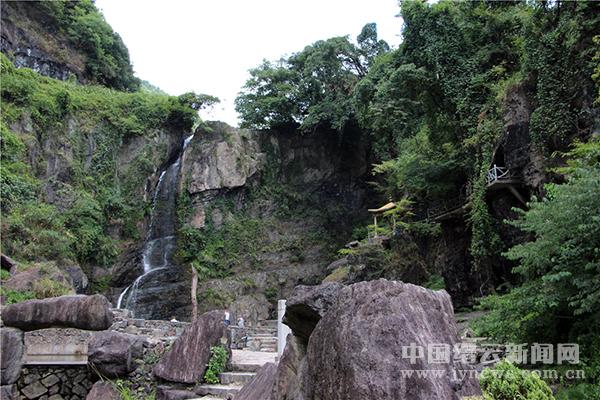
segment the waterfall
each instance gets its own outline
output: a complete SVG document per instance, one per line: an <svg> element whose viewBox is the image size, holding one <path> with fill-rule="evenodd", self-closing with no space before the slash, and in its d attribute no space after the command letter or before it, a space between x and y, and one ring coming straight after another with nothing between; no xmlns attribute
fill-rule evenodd
<svg viewBox="0 0 600 400"><path fill-rule="evenodd" d="M153 199L153 204L150 217L150 224L142 251L142 257L143 273L129 286L118 297L117 308L125 308L131 310L134 314L141 283L153 273L167 268L171 265L176 248L176 200L182 155L194 136L190 135L184 140L182 148L176 160L164 170L160 174Z"/></svg>

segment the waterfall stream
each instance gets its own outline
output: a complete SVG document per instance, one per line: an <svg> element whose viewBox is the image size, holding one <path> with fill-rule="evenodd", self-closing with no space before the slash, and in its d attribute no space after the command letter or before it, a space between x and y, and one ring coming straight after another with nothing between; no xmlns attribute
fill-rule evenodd
<svg viewBox="0 0 600 400"><path fill-rule="evenodd" d="M185 150L193 138L192 134L185 139L180 153L174 162L161 172L153 198L153 205L150 217L150 224L142 252L143 273L129 286L118 297L117 308L125 308L130 310L135 314L135 310L141 283L152 274L158 271L163 270L171 266L176 247L176 201L181 162Z"/></svg>

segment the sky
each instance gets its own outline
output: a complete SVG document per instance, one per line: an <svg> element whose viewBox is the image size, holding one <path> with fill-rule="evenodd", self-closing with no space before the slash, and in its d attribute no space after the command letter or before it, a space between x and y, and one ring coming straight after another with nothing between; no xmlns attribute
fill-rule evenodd
<svg viewBox="0 0 600 400"><path fill-rule="evenodd" d="M119 33L128 48L136 75L172 95L177 95L191 91L213 95L221 98L221 103L201 116L206 120L221 120L235 126L239 123L234 107L234 99L249 76L248 70L259 65L263 59L274 60L298 51L318 40L347 35L354 39L366 23L377 22L379 36L395 48L400 42L401 19L397 17L399 9L397 0L223 0L219 1L193 0L96 0L96 4L115 31Z"/></svg>

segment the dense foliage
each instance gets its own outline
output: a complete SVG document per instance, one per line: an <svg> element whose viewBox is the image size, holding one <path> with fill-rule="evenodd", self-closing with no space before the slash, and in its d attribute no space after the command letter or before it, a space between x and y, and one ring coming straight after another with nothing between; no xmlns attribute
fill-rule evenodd
<svg viewBox="0 0 600 400"><path fill-rule="evenodd" d="M484 304L494 311L483 321L481 332L499 339L522 341L578 340L584 347L582 352L589 379L598 379L600 308L600 172L598 165L598 139L591 139L600 96L595 80L600 82L600 2L529 1L501 2L481 1L401 1L403 43L394 51L380 45L363 63L355 64L351 55L360 48L344 37L317 42L277 64L266 62L254 71L236 102L245 125L260 128L299 127L302 133L323 125L342 131L353 121L371 135L377 188L387 197L412 201L415 220L423 219L427 210L449 202L467 205L472 272L484 280L500 267L501 254L513 262L515 275L503 287L514 287L507 295L489 297ZM510 110L520 101L527 114L530 152L545 156L545 167L571 158L570 167L546 172L559 184L528 188L535 194L546 196L532 202L528 211L512 224L534 240L517 246L502 242L498 228L505 222L490 213L486 176L506 131L505 124L521 122ZM578 140L585 142L566 154L569 144Z"/></svg>
<svg viewBox="0 0 600 400"><path fill-rule="evenodd" d="M304 131L314 130L318 127L330 127L340 131L355 118L351 95L356 84L365 75L377 56L388 50L388 45L383 41L377 39L376 24L367 24L357 38L357 45L351 43L347 37L337 37L320 41L308 46L304 50L276 63L264 60L261 66L250 71L251 77L236 100L236 108L243 120L242 126L262 128L300 127Z"/></svg>
<svg viewBox="0 0 600 400"><path fill-rule="evenodd" d="M43 15L41 22L47 30L57 35L64 35L72 42L73 46L81 50L86 56L85 66L86 74L91 77L92 81L118 90L135 91L140 87L140 80L135 77L130 62L128 50L120 37L105 20L94 4L92 0L81 0L73 1L62 0L58 1L36 2L28 5L26 1L22 6L27 7L36 7L34 15Z"/></svg>
<svg viewBox="0 0 600 400"><path fill-rule="evenodd" d="M512 400L516 399L525 400L554 400L551 389L537 374L520 369L507 361L502 361L496 365L493 369L485 369L480 377L480 382L482 390L484 394L483 400Z"/></svg>
<svg viewBox="0 0 600 400"><path fill-rule="evenodd" d="M214 346L210 348L211 356L208 363L206 371L204 375L204 382L211 384L215 384L220 383L220 374L224 372L227 362L228 358L228 354L223 346Z"/></svg>
<svg viewBox="0 0 600 400"><path fill-rule="evenodd" d="M588 143L578 145L567 155L573 158L566 167L560 170L568 176L568 181L562 184L548 185L548 197L530 203L529 211L521 212L521 218L510 223L533 235L534 240L512 247L506 256L518 262L514 271L522 277L522 285L501 296L492 296L483 300L483 306L491 311L477 325L479 333L510 341L528 340L549 342L576 341L583 345L582 355L593 367L588 370L588 379L600 379L599 358L600 341L597 336L597 329L600 323L600 195L600 140L596 139Z"/></svg>
<svg viewBox="0 0 600 400"><path fill-rule="evenodd" d="M156 148L148 147L129 163L127 170L123 171L116 158L123 143L139 136L153 136L157 129L169 129L182 132L190 131L197 119L197 109L217 99L211 97L190 93L177 97L145 92L125 93L97 86L84 86L43 77L28 69L16 69L5 56L1 54L2 104L1 139L1 196L3 250L22 261L72 259L84 264L108 266L114 261L119 245L108 233L108 225L113 221L121 221L124 228L124 239L139 238L138 224L147 211L148 204L140 200L141 176L148 176L153 173L160 153ZM43 157L34 156L49 144L63 141L61 146L53 156L63 161L64 173L60 177L49 179L45 176L47 166ZM59 188L54 201L48 200L48 193L53 193ZM94 154L88 154L90 139L94 144ZM18 134L9 128L14 124L21 127Z"/></svg>

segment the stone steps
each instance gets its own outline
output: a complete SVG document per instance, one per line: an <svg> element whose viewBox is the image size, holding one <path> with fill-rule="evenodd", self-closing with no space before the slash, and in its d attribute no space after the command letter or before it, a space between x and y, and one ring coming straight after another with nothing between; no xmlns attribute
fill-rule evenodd
<svg viewBox="0 0 600 400"><path fill-rule="evenodd" d="M249 382L253 379L256 374L251 372L239 372L225 372L220 375L220 380L222 384L245 384Z"/></svg>
<svg viewBox="0 0 600 400"><path fill-rule="evenodd" d="M246 349L253 351L268 352L277 352L277 344L278 340L276 336L264 334L249 336L246 342Z"/></svg>
<svg viewBox="0 0 600 400"><path fill-rule="evenodd" d="M234 396L240 391L243 386L242 384L203 384L196 387L194 391L199 395L202 396L210 395L219 398L226 398L229 396Z"/></svg>

